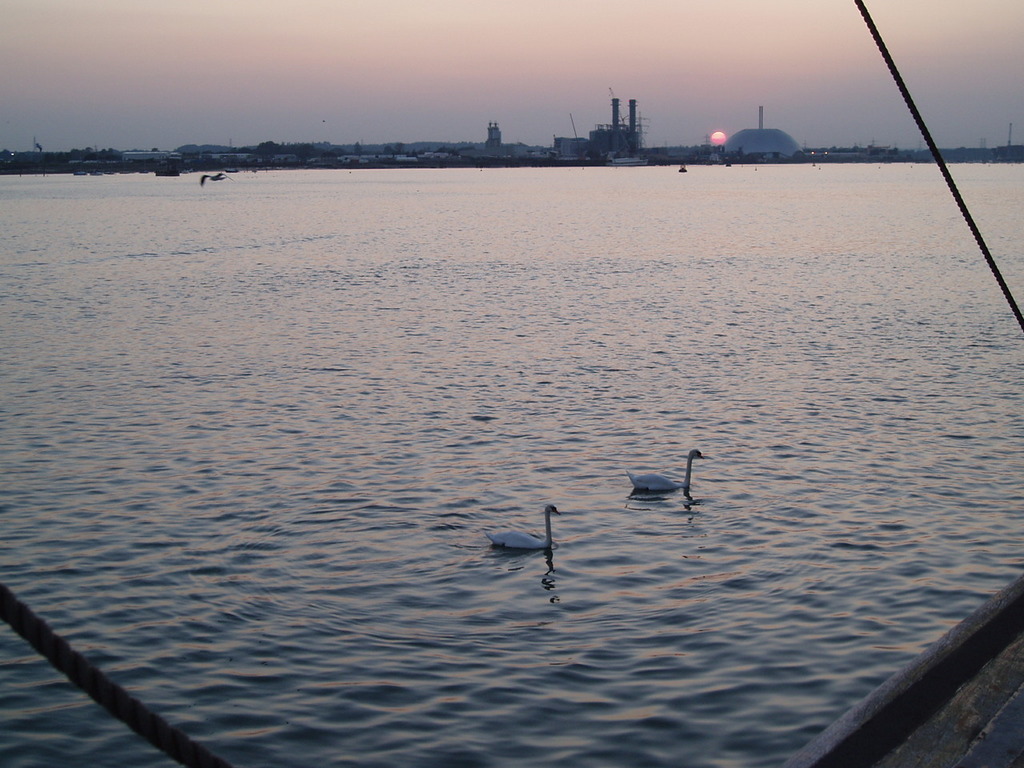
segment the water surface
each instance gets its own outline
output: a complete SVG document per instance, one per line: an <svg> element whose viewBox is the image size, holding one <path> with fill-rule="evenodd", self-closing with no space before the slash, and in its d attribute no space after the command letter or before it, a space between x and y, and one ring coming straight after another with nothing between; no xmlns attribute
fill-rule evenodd
<svg viewBox="0 0 1024 768"><path fill-rule="evenodd" d="M1020 572L1022 335L933 166L703 168L428 170L240 174L219 184L144 176L0 178L0 318L5 338L0 364L0 579L131 693L237 766L682 766L704 768L775 766ZM173 764L68 685L10 631L0 633L0 763L19 768L64 764L161 766ZM1019 228L1024 177L1019 166L954 166L959 183L1012 288L1024 287ZM623 470L679 470L690 447L701 448L691 495L632 496ZM553 555L492 550L483 531L512 527L539 531L545 503L558 504Z"/></svg>

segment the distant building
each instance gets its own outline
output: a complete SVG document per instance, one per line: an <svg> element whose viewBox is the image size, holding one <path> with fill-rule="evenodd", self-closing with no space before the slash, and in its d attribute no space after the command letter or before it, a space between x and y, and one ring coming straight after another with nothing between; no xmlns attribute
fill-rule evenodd
<svg viewBox="0 0 1024 768"><path fill-rule="evenodd" d="M593 151L603 155L628 157L635 156L642 147L642 130L637 113L637 103L635 99L630 99L628 103L628 122L623 122L620 117L620 100L613 96L611 100L612 110L612 122L607 125L598 125L589 135L589 148Z"/></svg>
<svg viewBox="0 0 1024 768"><path fill-rule="evenodd" d="M557 156L562 159L577 159L582 158L586 155L589 145L587 140L574 137L556 137L554 140L554 149Z"/></svg>
<svg viewBox="0 0 1024 768"><path fill-rule="evenodd" d="M500 152L502 145L502 139L500 130L497 122L490 122L488 125L487 139L485 143L485 151L497 154Z"/></svg>
<svg viewBox="0 0 1024 768"><path fill-rule="evenodd" d="M759 110L758 129L742 129L727 139L725 146L726 155L760 156L766 159L773 159L790 158L801 152L799 145L790 135L779 129L765 129L763 125L763 105Z"/></svg>
<svg viewBox="0 0 1024 768"><path fill-rule="evenodd" d="M996 160L1004 162L1020 162L1024 161L1024 145L1013 145L1009 144L1004 146L994 148L993 155Z"/></svg>
<svg viewBox="0 0 1024 768"><path fill-rule="evenodd" d="M160 151L136 151L126 151L121 153L121 159L126 162L143 162L173 160L180 160L182 155L178 152Z"/></svg>

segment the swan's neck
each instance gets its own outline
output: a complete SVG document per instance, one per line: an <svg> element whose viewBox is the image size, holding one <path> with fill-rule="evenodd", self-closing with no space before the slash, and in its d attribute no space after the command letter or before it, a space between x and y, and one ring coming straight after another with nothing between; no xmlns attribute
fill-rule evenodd
<svg viewBox="0 0 1024 768"><path fill-rule="evenodd" d="M689 486L691 477L692 464L694 457L692 454L688 455L685 474L684 481L684 485Z"/></svg>
<svg viewBox="0 0 1024 768"><path fill-rule="evenodd" d="M545 520L546 540L546 544L547 548L552 548L552 542L551 515L549 511L545 510Z"/></svg>

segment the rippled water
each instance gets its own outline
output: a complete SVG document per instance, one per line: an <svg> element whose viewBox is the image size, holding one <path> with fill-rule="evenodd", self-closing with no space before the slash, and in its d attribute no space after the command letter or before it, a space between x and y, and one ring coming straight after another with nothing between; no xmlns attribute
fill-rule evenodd
<svg viewBox="0 0 1024 768"><path fill-rule="evenodd" d="M200 188L195 177L0 178L0 321L4 338L0 367L0 579L135 696L238 766L775 766L1020 571L1024 420L1020 395L1024 339L933 166L674 168L254 173ZM0 631L0 762L5 766L164 766L172 763L67 684L10 631ZM953 166L966 198L1012 288L1024 296L1019 215L1024 198L1021 166ZM677 470L694 445L708 456L696 465L691 501L681 494L631 497L624 469ZM539 530L545 503L558 504L553 555L491 550L483 531L511 527Z"/></svg>

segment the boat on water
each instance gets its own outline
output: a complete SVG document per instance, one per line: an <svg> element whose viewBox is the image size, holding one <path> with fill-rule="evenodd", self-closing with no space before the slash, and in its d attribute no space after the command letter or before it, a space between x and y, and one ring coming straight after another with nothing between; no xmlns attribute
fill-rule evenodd
<svg viewBox="0 0 1024 768"><path fill-rule="evenodd" d="M180 167L177 158L168 157L154 170L154 174L159 177L176 177L180 176Z"/></svg>
<svg viewBox="0 0 1024 768"><path fill-rule="evenodd" d="M614 167L623 167L646 166L648 163L645 158L631 157L614 157L608 163L608 165Z"/></svg>

